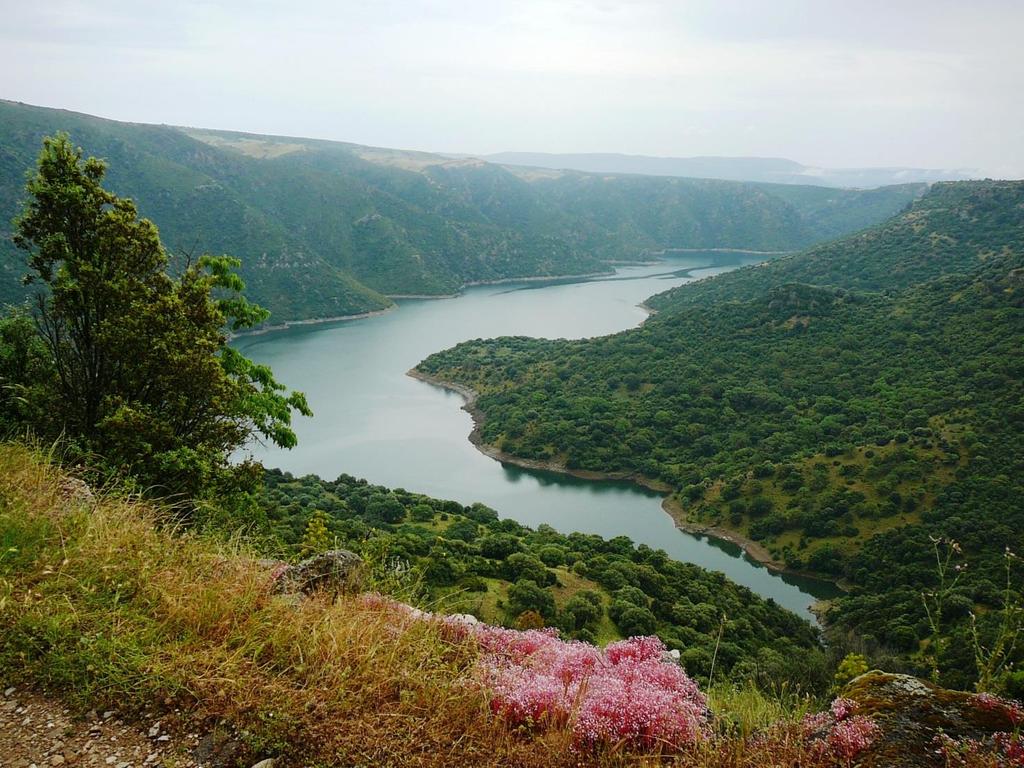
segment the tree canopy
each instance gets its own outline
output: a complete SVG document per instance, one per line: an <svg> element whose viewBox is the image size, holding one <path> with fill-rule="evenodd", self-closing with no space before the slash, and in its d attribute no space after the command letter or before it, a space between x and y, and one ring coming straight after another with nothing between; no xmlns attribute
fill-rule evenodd
<svg viewBox="0 0 1024 768"><path fill-rule="evenodd" d="M15 223L14 243L27 254L29 273L25 281L39 287L32 313L35 331L26 323L25 312L9 314L0 330L0 375L3 379L1 416L13 427L28 428L47 439L64 438L73 457L99 470L130 476L154 495L198 498L246 485L260 476L248 463L232 464L231 454L252 438L266 438L285 448L297 442L290 425L292 412L311 415L303 394L286 391L266 366L256 365L228 345L228 333L264 321L270 313L245 299L236 258L208 255L187 259L175 275L154 223L139 217L134 203L103 189L106 164L75 147L64 133L44 140L37 166L26 187L27 198Z"/></svg>
<svg viewBox="0 0 1024 768"><path fill-rule="evenodd" d="M829 622L918 659L932 633L920 597L937 582L930 538L958 541L971 567L949 599L966 610L948 612L944 683L967 687L976 680L975 660L969 653L973 611L983 643L993 643L999 613L1013 601L997 586L1006 582L1004 550L1021 551L1024 520L1024 408L1024 182L937 183L921 200L882 226L796 254L673 289L647 301L658 313L634 331L579 341L504 338L466 342L424 360L420 372L476 389L483 441L511 454L568 468L653 477L674 489L673 507L691 523L730 529L763 545L771 556L794 569L843 578L852 594L833 603ZM1020 562L1014 559L1013 590L1021 584Z"/></svg>

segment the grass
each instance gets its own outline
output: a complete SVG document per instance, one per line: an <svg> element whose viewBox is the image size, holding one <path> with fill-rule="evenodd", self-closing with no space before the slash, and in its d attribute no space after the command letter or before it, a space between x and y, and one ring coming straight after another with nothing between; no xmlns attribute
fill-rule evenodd
<svg viewBox="0 0 1024 768"><path fill-rule="evenodd" d="M744 513L738 524L731 521L727 502L721 497L726 482L720 481L709 488L701 501L687 507L687 515L696 521L713 524L759 542L777 559L783 558L788 551L805 557L823 546L831 545L848 557L854 555L872 537L893 528L918 521L922 512L934 506L937 491L952 482L956 468L966 463L966 450L959 438L958 428L932 420L930 424L936 436L927 440L915 439L905 445L890 443L884 446L858 446L837 458L818 454L793 462L804 477L812 477L815 464L827 468L825 485L811 495L820 496L842 489L861 492L868 503L881 505L889 492L896 491L904 498L916 498L915 510L869 517L854 514L853 523L857 529L857 535L809 537L796 528L755 540L750 529L755 519ZM784 491L779 480L772 478L757 480L745 475L742 481L741 501L758 496L771 500L775 512L782 512L796 505L805 491ZM960 457L955 467L944 461L945 453L936 445L943 438L955 447ZM888 490L881 492L881 481L886 481Z"/></svg>
<svg viewBox="0 0 1024 768"><path fill-rule="evenodd" d="M240 540L226 542L174 526L169 512L116 492L100 493L90 500L75 496L73 483L44 456L16 444L0 444L0 677L11 684L27 684L55 695L77 710L116 708L127 716L178 713L182 726L193 730L228 729L245 744L249 762L272 755L288 766L615 766L676 765L694 768L770 768L796 765L819 768L834 764L811 751L798 724L811 702L784 691L769 696L750 686L716 686L711 692L714 734L680 755L634 754L614 744L585 754L573 751L567 727L513 729L491 713L486 692L467 683L478 653L471 641L447 638L432 621L397 622L393 613L351 597L298 599L271 594L268 571Z"/></svg>
<svg viewBox="0 0 1024 768"><path fill-rule="evenodd" d="M25 448L0 445L0 546L6 554L0 568L9 595L0 614L0 669L8 680L33 684L58 693L78 709L116 707L130 713L152 707L181 708L196 725L224 722L242 734L253 756L272 754L294 761L360 765L545 765L551 755L568 754L557 733L546 743L517 739L490 715L484 695L463 683L475 651L468 643L450 643L425 621L398 632L386 612L363 607L355 599L294 601L270 595L267 571L240 545L209 540L162 524L157 509L114 494L102 495L94 505L75 504L62 497L62 475Z"/></svg>

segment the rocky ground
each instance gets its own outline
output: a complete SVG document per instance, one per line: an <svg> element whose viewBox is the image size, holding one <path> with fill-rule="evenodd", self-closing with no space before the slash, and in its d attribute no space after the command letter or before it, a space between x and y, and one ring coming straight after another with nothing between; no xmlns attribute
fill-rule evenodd
<svg viewBox="0 0 1024 768"><path fill-rule="evenodd" d="M154 719L128 723L116 711L90 712L84 717L76 717L58 701L24 689L6 688L0 699L0 768L215 768L224 764L238 748L230 739L215 736L176 732L167 719Z"/></svg>

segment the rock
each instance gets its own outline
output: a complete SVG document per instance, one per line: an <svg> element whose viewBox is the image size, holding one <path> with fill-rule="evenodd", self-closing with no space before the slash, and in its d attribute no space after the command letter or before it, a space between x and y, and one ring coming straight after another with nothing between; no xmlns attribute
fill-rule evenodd
<svg viewBox="0 0 1024 768"><path fill-rule="evenodd" d="M58 488L60 494L63 499L77 505L85 507L92 507L95 503L95 497L88 484L79 478L71 477L63 477L60 482Z"/></svg>
<svg viewBox="0 0 1024 768"><path fill-rule="evenodd" d="M479 619L475 616L471 614L453 614L448 617L448 619L453 622L470 626L476 625L480 623Z"/></svg>
<svg viewBox="0 0 1024 768"><path fill-rule="evenodd" d="M943 748L944 740L963 743L970 739L988 749L1024 724L1024 710L1014 703L989 695L948 690L911 676L872 671L853 679L840 694L856 703L856 714L870 717L882 729L873 744L858 760L858 765L868 768L939 768L947 764Z"/></svg>
<svg viewBox="0 0 1024 768"><path fill-rule="evenodd" d="M274 582L274 591L281 593L297 593L312 594L318 592L326 592L332 594L358 590L362 583L363 563L361 556L346 550L330 550L302 561L296 565L281 569Z"/></svg>
<svg viewBox="0 0 1024 768"><path fill-rule="evenodd" d="M215 729L204 736L194 750L192 756L196 763L207 768L218 768L222 766L236 766L240 760L243 749L243 745L222 730Z"/></svg>
<svg viewBox="0 0 1024 768"><path fill-rule="evenodd" d="M270 758L259 761L250 768L274 768L275 762L274 758Z"/></svg>
<svg viewBox="0 0 1024 768"><path fill-rule="evenodd" d="M12 686L5 689L3 694L5 698L9 698L15 693L16 689L14 686Z"/></svg>

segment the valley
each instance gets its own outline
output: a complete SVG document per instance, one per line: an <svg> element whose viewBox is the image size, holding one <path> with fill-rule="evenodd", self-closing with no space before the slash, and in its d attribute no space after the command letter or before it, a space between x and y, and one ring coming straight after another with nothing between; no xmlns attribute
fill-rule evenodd
<svg viewBox="0 0 1024 768"><path fill-rule="evenodd" d="M176 270L205 252L240 257L249 297L271 311L270 324L365 314L394 306L391 296L445 296L475 284L514 279L607 273L612 262L643 262L659 249L725 247L752 250L791 250L883 220L924 192L925 184L904 184L861 190L694 179L545 171L493 164L481 160L339 142L121 122L0 99L0 302L23 301L24 261L11 243L9 226L22 195L25 169L34 162L43 136L65 130L88 153L109 161L111 189L136 201L142 214L158 224Z"/></svg>
<svg viewBox="0 0 1024 768"><path fill-rule="evenodd" d="M305 391L317 417L297 423L299 445L290 450L252 448L253 455L264 464L299 475L312 473L331 480L342 472L385 485L469 504L482 501L500 514L532 527L548 525L565 534L578 531L608 538L625 535L637 543L666 551L671 557L725 573L732 580L809 619L808 608L818 599L836 596L837 590L826 582L768 571L734 544L682 533L662 507L662 495L624 479L614 481L576 478L556 472L525 468L496 460L478 451L468 438L474 426L460 395L411 379L405 374L427 355L468 337L510 334L535 337L582 338L613 333L636 326L648 316L638 305L655 292L763 258L758 255L713 252L677 254L652 265L620 267L614 276L587 280L472 288L455 300L399 301L399 309L384 316L326 326L294 328L282 332L235 339L235 346L256 361L272 366L287 385Z"/></svg>
<svg viewBox="0 0 1024 768"><path fill-rule="evenodd" d="M1024 187L1020 182L939 183L909 209L880 226L787 256L668 290L647 302L658 314L635 331L583 341L501 338L464 343L426 359L417 369L426 375L473 389L484 418L480 438L490 446L526 459L557 462L575 470L637 473L673 487L673 506L688 526L718 528L758 542L775 558L792 568L845 579L853 594L838 599L828 613L829 622L924 660L931 631L920 590L934 578L936 556L955 551L966 573L957 589L965 607L955 625L961 642L948 645L941 662L952 682L967 684L973 662L966 653L971 602L1003 602L995 591L1020 544L1021 291Z"/></svg>

